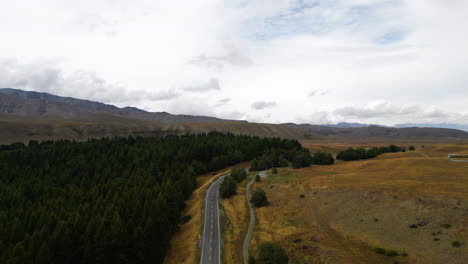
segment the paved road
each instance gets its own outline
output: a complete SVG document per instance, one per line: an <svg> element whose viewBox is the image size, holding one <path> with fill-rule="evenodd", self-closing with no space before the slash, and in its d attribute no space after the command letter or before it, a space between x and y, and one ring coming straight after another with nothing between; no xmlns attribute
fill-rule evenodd
<svg viewBox="0 0 468 264"><path fill-rule="evenodd" d="M211 184L206 193L205 210L204 230L202 236L202 244L201 257L200 264L221 264L221 251L220 247L221 241L221 236L219 222L219 210L218 206L219 188L220 184L225 176L223 176Z"/></svg>

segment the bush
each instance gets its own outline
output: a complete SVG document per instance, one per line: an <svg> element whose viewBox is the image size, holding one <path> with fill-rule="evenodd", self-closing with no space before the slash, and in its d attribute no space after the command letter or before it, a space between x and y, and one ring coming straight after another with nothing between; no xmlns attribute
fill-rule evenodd
<svg viewBox="0 0 468 264"><path fill-rule="evenodd" d="M259 250L257 261L258 264L288 264L289 259L285 251L279 244L272 242L265 242L260 245Z"/></svg>
<svg viewBox="0 0 468 264"><path fill-rule="evenodd" d="M329 165L334 164L335 159L333 157L331 153L318 152L314 154L313 159L313 163L319 165Z"/></svg>
<svg viewBox="0 0 468 264"><path fill-rule="evenodd" d="M305 198L305 195L304 194L300 194L299 198L300 197L301 198Z"/></svg>
<svg viewBox="0 0 468 264"><path fill-rule="evenodd" d="M386 256L392 257L397 256L399 256L399 253L397 251L393 250L390 250L386 252Z"/></svg>
<svg viewBox="0 0 468 264"><path fill-rule="evenodd" d="M386 254L386 250L380 247L376 247L372 250L378 254L382 254L382 255Z"/></svg>
<svg viewBox="0 0 468 264"><path fill-rule="evenodd" d="M223 198L228 198L236 194L237 192L237 185L235 180L230 176L226 176L223 180L220 186L220 196Z"/></svg>
<svg viewBox="0 0 468 264"><path fill-rule="evenodd" d="M452 241L452 243L451 243L453 247L457 247L457 248L461 246L461 242L457 241Z"/></svg>
<svg viewBox="0 0 468 264"><path fill-rule="evenodd" d="M236 181L240 183L241 182L247 177L247 174L245 168L233 168L231 172L231 177Z"/></svg>
<svg viewBox="0 0 468 264"><path fill-rule="evenodd" d="M369 149L359 148L353 149L355 148L349 148L343 151L341 151L337 154L336 159L347 161L355 160L368 159L377 157L379 155L384 153L406 151L405 148L400 147L393 145L391 145L387 147L376 147Z"/></svg>
<svg viewBox="0 0 468 264"><path fill-rule="evenodd" d="M297 151L294 155L292 163L294 168L301 168L310 166L312 164L313 160L310 154L309 150L305 149L300 149L302 150Z"/></svg>
<svg viewBox="0 0 468 264"><path fill-rule="evenodd" d="M191 219L191 215L186 215L181 218L181 222L184 224L190 221Z"/></svg>
<svg viewBox="0 0 468 264"><path fill-rule="evenodd" d="M267 199L266 193L261 189L256 189L258 190L255 190L250 201L255 207L260 207L268 205L269 203Z"/></svg>
<svg viewBox="0 0 468 264"><path fill-rule="evenodd" d="M446 223L447 224L443 224L440 226L447 229L451 227L451 225Z"/></svg>
<svg viewBox="0 0 468 264"><path fill-rule="evenodd" d="M255 176L255 181L258 182L262 181L261 180L261 177L258 175Z"/></svg>
<svg viewBox="0 0 468 264"><path fill-rule="evenodd" d="M254 257L250 255L248 259L248 264L256 264L256 261Z"/></svg>
<svg viewBox="0 0 468 264"><path fill-rule="evenodd" d="M416 146L413 145L409 146L409 150L412 151L416 150L415 149L415 147Z"/></svg>
<svg viewBox="0 0 468 264"><path fill-rule="evenodd" d="M277 168L273 168L272 170L272 174L278 174L278 169Z"/></svg>

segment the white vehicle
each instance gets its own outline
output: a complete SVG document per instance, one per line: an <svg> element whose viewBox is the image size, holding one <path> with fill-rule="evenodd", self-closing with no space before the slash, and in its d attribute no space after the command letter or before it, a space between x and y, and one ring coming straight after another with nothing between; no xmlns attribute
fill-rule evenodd
<svg viewBox="0 0 468 264"><path fill-rule="evenodd" d="M457 154L450 154L449 153L448 158L458 157L461 155Z"/></svg>

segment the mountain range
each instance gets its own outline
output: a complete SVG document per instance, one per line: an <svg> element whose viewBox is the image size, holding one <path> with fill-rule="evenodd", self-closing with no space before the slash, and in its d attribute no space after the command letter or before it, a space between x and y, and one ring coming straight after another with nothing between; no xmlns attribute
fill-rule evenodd
<svg viewBox="0 0 468 264"><path fill-rule="evenodd" d="M468 139L468 132L453 129L439 128L399 128L344 122L334 125L317 125L288 123L279 124L252 123L242 120L229 120L205 116L175 115L165 112L149 112L133 107L125 107L121 108L111 105L92 101L60 96L44 93L7 88L2 88L0 92L0 143L9 143L17 141L56 139L69 139L84 140L88 138L98 137L125 136L131 135L149 136L157 134L171 134L204 133L212 131L227 132L265 137L278 137L300 139L394 139L423 137L428 138L459 138Z"/></svg>

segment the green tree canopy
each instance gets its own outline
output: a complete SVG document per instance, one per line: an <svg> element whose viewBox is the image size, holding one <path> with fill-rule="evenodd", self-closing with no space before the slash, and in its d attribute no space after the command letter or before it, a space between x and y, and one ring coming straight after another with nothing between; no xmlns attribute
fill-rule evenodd
<svg viewBox="0 0 468 264"><path fill-rule="evenodd" d="M236 194L237 192L237 184L235 180L230 176L226 176L223 180L220 186L220 194L221 198L228 198Z"/></svg>
<svg viewBox="0 0 468 264"><path fill-rule="evenodd" d="M289 259L287 254L283 248L278 244L273 242L265 242L260 245L259 250L257 261L258 264L288 264Z"/></svg>
<svg viewBox="0 0 468 264"><path fill-rule="evenodd" d="M250 201L255 207L260 207L265 206L269 204L266 194L263 189L256 189L253 194Z"/></svg>

